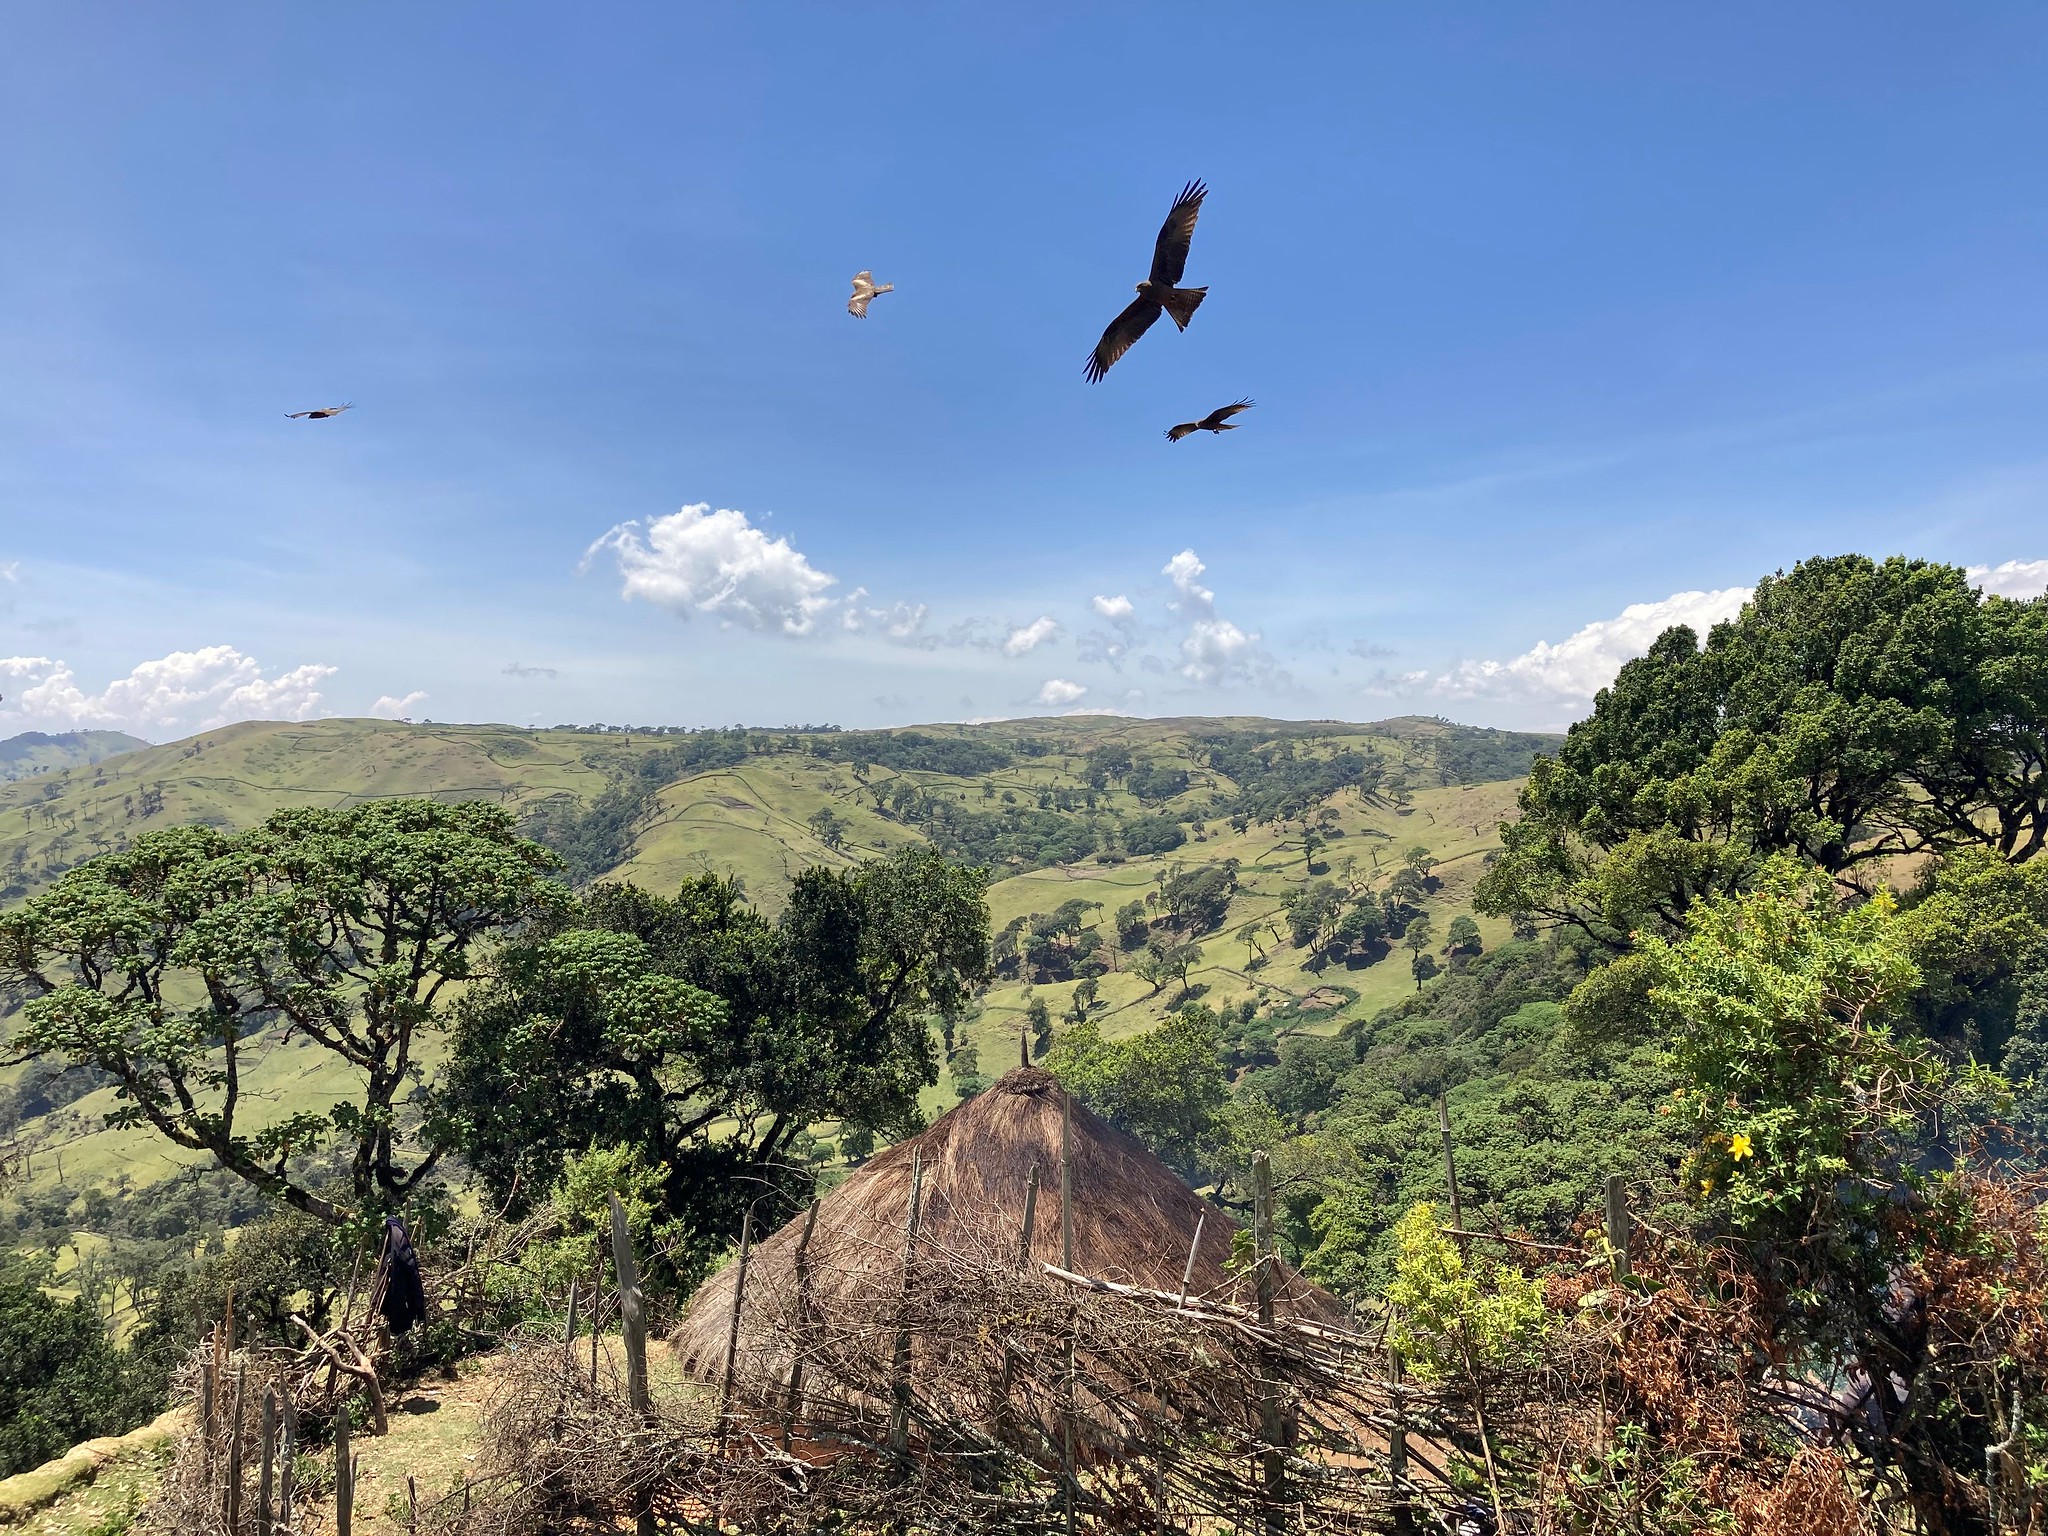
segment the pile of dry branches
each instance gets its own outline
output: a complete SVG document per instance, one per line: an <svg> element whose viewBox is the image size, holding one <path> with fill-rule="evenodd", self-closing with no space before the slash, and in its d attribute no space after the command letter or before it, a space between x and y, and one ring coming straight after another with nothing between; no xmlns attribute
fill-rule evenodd
<svg viewBox="0 0 2048 1536"><path fill-rule="evenodd" d="M473 1513L471 1529L520 1536L640 1504L674 1520L737 1525L745 1531L916 1528L941 1532L1247 1529L1272 1522L1331 1531L1385 1529L1392 1502L1442 1503L1449 1493L1428 1448L1446 1429L1434 1393L1389 1384L1383 1351L1366 1335L1300 1321L1262 1324L1252 1307L1089 1280L1046 1266L1021 1271L1015 1253L923 1244L907 1270L876 1266L856 1297L839 1291L827 1322L796 1286L752 1296L789 1366L770 1384L735 1360L730 1390L698 1390L686 1404L636 1416L615 1382L592 1383L571 1350L555 1345L524 1351L488 1422L489 1493ZM1394 1487L1387 1446L1399 1434L1408 1446L1411 1479Z"/></svg>

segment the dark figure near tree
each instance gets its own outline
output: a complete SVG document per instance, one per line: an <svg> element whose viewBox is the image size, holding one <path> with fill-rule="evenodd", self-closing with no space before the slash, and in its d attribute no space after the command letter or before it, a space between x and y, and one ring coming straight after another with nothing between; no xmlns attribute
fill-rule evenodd
<svg viewBox="0 0 2048 1536"><path fill-rule="evenodd" d="M387 1218L384 1261L385 1280L380 1310L393 1335L402 1335L426 1319L426 1301L418 1258L402 1220L395 1216Z"/></svg>

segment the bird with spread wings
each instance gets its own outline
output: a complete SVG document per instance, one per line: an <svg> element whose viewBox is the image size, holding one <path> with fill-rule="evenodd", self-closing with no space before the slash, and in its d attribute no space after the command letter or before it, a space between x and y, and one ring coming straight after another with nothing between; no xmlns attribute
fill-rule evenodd
<svg viewBox="0 0 2048 1536"><path fill-rule="evenodd" d="M287 414L287 419L310 419L319 420L331 418L353 408L353 402L337 406L321 408Z"/></svg>
<svg viewBox="0 0 2048 1536"><path fill-rule="evenodd" d="M1088 359L1084 373L1089 382L1098 382L1113 364L1153 325L1163 311L1170 314L1183 332L1205 296L1208 288L1182 288L1177 286L1184 274L1193 232L1208 188L1199 180L1188 183L1173 204L1157 238L1149 277L1135 286L1138 297L1110 323Z"/></svg>
<svg viewBox="0 0 2048 1536"><path fill-rule="evenodd" d="M865 318L870 300L877 295L894 291L895 284L875 284L871 271L864 270L855 274L852 280L852 295L847 303L848 312L857 318Z"/></svg>
<svg viewBox="0 0 2048 1536"><path fill-rule="evenodd" d="M1178 424L1168 429L1165 434L1169 441L1176 441L1197 431L1204 430L1218 434L1224 431L1236 429L1237 424L1230 422L1228 418L1255 405L1251 399L1245 398L1227 406L1217 408L1199 420Z"/></svg>

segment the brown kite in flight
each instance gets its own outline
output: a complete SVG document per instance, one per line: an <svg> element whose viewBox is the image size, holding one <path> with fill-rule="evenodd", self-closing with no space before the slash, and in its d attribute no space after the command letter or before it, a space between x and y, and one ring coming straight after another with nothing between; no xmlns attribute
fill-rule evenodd
<svg viewBox="0 0 2048 1536"><path fill-rule="evenodd" d="M1170 441L1176 441L1199 430L1204 430L1219 434L1223 431L1236 429L1237 424L1229 422L1228 418L1255 405L1251 399L1246 398L1224 407L1219 407L1200 420L1178 424L1168 429L1166 435Z"/></svg>
<svg viewBox="0 0 2048 1536"><path fill-rule="evenodd" d="M880 294L894 291L894 284L874 284L872 271L862 270L852 278L852 293L847 306L849 313L858 318L865 318L870 300Z"/></svg>
<svg viewBox="0 0 2048 1536"><path fill-rule="evenodd" d="M288 414L286 419L310 419L319 420L331 418L353 408L352 402L343 405L315 409Z"/></svg>
<svg viewBox="0 0 2048 1536"><path fill-rule="evenodd" d="M1184 273L1192 236L1207 189L1200 179L1189 183L1173 204L1157 238L1149 276L1135 287L1138 297L1112 321L1096 345L1085 367L1087 381L1098 382L1115 362L1153 325L1164 309L1184 331L1208 289L1176 287Z"/></svg>

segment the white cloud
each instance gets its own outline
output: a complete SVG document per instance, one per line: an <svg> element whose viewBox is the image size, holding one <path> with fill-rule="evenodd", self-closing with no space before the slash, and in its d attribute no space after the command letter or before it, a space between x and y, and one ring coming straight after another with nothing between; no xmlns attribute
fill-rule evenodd
<svg viewBox="0 0 2048 1536"><path fill-rule="evenodd" d="M1256 650L1259 634L1241 628L1215 611L1215 593L1198 582L1206 567L1191 548L1174 556L1162 570L1176 588L1175 610L1188 625L1181 643L1182 675L1202 685L1213 685L1236 680L1248 680L1256 662L1262 661Z"/></svg>
<svg viewBox="0 0 2048 1536"><path fill-rule="evenodd" d="M429 696L424 690L414 690L401 697L386 695L380 696L370 707L370 715L387 718L399 718L407 715L415 705L425 700Z"/></svg>
<svg viewBox="0 0 2048 1536"><path fill-rule="evenodd" d="M2048 591L2048 560L2021 561L2009 560L1995 566L1971 566L1966 568L1966 575L1987 595L1996 595L2019 600L2033 599Z"/></svg>
<svg viewBox="0 0 2048 1536"><path fill-rule="evenodd" d="M553 679L559 676L558 669L548 666L523 664L516 661L509 664L502 669L503 674L524 679L543 678Z"/></svg>
<svg viewBox="0 0 2048 1536"><path fill-rule="evenodd" d="M1071 704L1089 692L1087 687L1062 678L1052 678L1045 681L1035 698L1036 703L1058 707Z"/></svg>
<svg viewBox="0 0 2048 1536"><path fill-rule="evenodd" d="M89 727L119 728L141 735L175 735L247 719L305 719L320 707L320 685L338 669L312 663L266 678L256 660L227 645L170 654L136 666L127 677L114 680L98 693L85 692L67 662L44 657L0 658L0 676L25 686L6 688L7 700L0 704L0 723L68 730Z"/></svg>
<svg viewBox="0 0 2048 1536"><path fill-rule="evenodd" d="M1012 629L1002 645L1002 654L1013 658L1027 654L1058 635L1060 627L1054 618L1048 615L1039 617L1028 624Z"/></svg>
<svg viewBox="0 0 2048 1536"><path fill-rule="evenodd" d="M0 562L0 581L4 581L9 584L19 584L21 565L20 560Z"/></svg>
<svg viewBox="0 0 2048 1536"><path fill-rule="evenodd" d="M858 633L875 632L896 643L922 644L921 631L929 615L929 606L899 601L887 607L863 607L862 602L868 595L865 588L857 588L844 599L845 606L841 615L841 627L848 632Z"/></svg>
<svg viewBox="0 0 2048 1536"><path fill-rule="evenodd" d="M838 579L817 569L783 537L771 538L752 524L744 512L696 503L642 525L637 521L618 524L589 546L584 564L606 549L615 555L622 578L622 599L644 599L686 618L698 612L713 615L729 625L794 636L810 634L833 601L824 594Z"/></svg>
<svg viewBox="0 0 2048 1536"><path fill-rule="evenodd" d="M1127 596L1120 594L1114 597L1097 595L1092 598L1092 608L1097 615L1113 623L1126 623L1134 617L1134 606Z"/></svg>
<svg viewBox="0 0 2048 1536"><path fill-rule="evenodd" d="M1658 602L1632 604L1615 618L1591 622L1558 643L1542 642L1508 661L1486 660L1464 661L1434 682L1435 691L1457 698L1527 696L1588 700L1613 680L1623 663L1644 653L1655 638L1673 625L1686 624L1702 635L1711 625L1734 617L1751 595L1751 587L1677 593ZM1404 674L1404 685L1417 674Z"/></svg>

